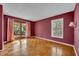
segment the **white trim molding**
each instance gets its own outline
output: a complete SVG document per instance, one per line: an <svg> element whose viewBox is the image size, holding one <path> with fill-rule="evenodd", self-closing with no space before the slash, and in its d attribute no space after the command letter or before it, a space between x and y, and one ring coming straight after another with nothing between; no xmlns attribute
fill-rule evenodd
<svg viewBox="0 0 79 59"><path fill-rule="evenodd" d="M76 50L75 46L73 46L74 51L76 56L78 56L78 54Z"/></svg>
<svg viewBox="0 0 79 59"><path fill-rule="evenodd" d="M53 40L50 40L46 38L39 37L35 36L37 38L45 40L52 42L53 42L61 44L68 46L71 46L72 48L73 45L61 42Z"/></svg>

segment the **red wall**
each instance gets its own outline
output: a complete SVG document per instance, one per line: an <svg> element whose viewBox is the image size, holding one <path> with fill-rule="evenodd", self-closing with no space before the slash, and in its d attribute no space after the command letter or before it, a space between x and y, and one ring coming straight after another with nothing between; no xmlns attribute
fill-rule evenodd
<svg viewBox="0 0 79 59"><path fill-rule="evenodd" d="M0 6L0 50L2 50L2 41L4 37L3 36L3 31L4 33L3 28L3 17L2 19L3 15L3 8L1 4Z"/></svg>
<svg viewBox="0 0 79 59"><path fill-rule="evenodd" d="M4 41L7 41L6 37L7 39L7 18L8 17L4 16Z"/></svg>
<svg viewBox="0 0 79 59"><path fill-rule="evenodd" d="M77 27L75 28L74 35L74 44L78 54L79 56L79 2L76 6L74 16L75 22L77 22Z"/></svg>
<svg viewBox="0 0 79 59"><path fill-rule="evenodd" d="M74 12L70 12L68 13L63 14L56 16L50 17L36 22L35 25L35 35L39 37L47 38L48 39L62 42L70 44L73 44L74 38L74 29L70 27L69 28L69 23L72 21L74 21ZM58 19L59 18L64 18L64 38L62 39L51 37L51 20Z"/></svg>
<svg viewBox="0 0 79 59"><path fill-rule="evenodd" d="M31 28L31 36L35 36L35 31L34 33L35 29L34 26L35 28L35 22L31 22L30 26L31 24L30 30Z"/></svg>

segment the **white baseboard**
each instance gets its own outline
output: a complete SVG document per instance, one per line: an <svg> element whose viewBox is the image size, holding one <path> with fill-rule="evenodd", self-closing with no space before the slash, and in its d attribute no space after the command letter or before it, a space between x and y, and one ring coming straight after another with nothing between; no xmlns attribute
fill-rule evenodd
<svg viewBox="0 0 79 59"><path fill-rule="evenodd" d="M78 56L77 52L76 51L75 46L70 44L57 41L53 40L50 40L45 38L34 36L32 37L34 37L45 40L52 42L53 42L64 45L68 46L73 47L74 51L76 56Z"/></svg>
<svg viewBox="0 0 79 59"><path fill-rule="evenodd" d="M61 44L73 47L73 45L66 43L61 42L53 40L50 40L46 38L39 37L35 36L37 38L49 41Z"/></svg>
<svg viewBox="0 0 79 59"><path fill-rule="evenodd" d="M76 56L78 56L75 46L73 46L74 51Z"/></svg>

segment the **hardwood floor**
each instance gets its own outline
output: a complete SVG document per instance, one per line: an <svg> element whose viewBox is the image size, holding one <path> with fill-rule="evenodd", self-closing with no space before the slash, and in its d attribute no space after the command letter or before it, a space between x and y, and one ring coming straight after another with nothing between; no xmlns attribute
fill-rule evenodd
<svg viewBox="0 0 79 59"><path fill-rule="evenodd" d="M12 42L5 44L5 49L1 52L0 53L1 56L74 56L75 54L73 48L68 46L63 45L52 42L46 41L41 39L35 38L29 38L27 39L23 39L19 40L21 39L17 40L16 40Z"/></svg>

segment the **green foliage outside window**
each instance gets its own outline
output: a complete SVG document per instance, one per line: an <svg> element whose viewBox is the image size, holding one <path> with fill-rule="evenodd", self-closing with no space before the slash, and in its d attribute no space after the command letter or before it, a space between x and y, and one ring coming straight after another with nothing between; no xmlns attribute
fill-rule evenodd
<svg viewBox="0 0 79 59"><path fill-rule="evenodd" d="M26 31L26 29L25 25L20 24L22 25L19 24L21 23L14 23L14 27L13 25L14 29L14 35L25 35Z"/></svg>

